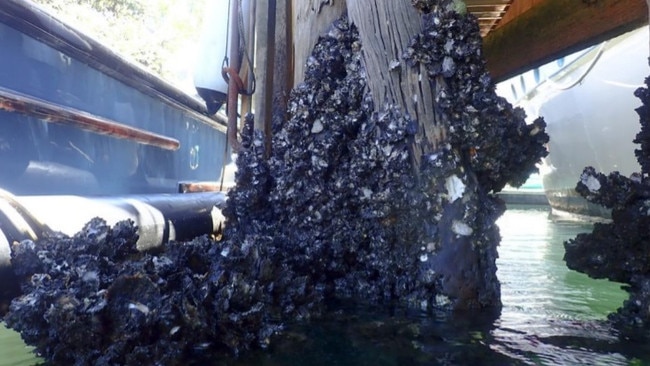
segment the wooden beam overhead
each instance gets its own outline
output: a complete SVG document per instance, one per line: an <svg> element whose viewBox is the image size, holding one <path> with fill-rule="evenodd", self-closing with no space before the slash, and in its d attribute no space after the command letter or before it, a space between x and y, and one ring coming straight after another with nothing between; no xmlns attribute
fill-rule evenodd
<svg viewBox="0 0 650 366"><path fill-rule="evenodd" d="M493 23L501 19L500 17L482 17L482 18L478 20L479 24L488 23Z"/></svg>
<svg viewBox="0 0 650 366"><path fill-rule="evenodd" d="M489 6L491 7L499 5L509 5L513 1L511 0L466 0L466 4L468 7L475 6Z"/></svg>
<svg viewBox="0 0 650 366"><path fill-rule="evenodd" d="M471 5L466 5L467 9L471 12L474 13L483 11L496 10L504 10L509 6L505 5L473 5L469 4Z"/></svg>
<svg viewBox="0 0 650 366"><path fill-rule="evenodd" d="M513 0L464 0L468 11L478 18L481 31L481 35L484 36L496 27L501 19L505 14Z"/></svg>
<svg viewBox="0 0 650 366"><path fill-rule="evenodd" d="M471 12L480 19L490 18L491 19L501 19L506 11L479 11L473 12L475 11Z"/></svg>
<svg viewBox="0 0 650 366"><path fill-rule="evenodd" d="M648 20L648 12L645 0L545 0L538 3L512 20L489 32L484 39L484 53L489 71L493 79L498 82L545 63L647 24Z"/></svg>
<svg viewBox="0 0 650 366"><path fill-rule="evenodd" d="M506 13L500 21L498 27L500 27L528 10L532 7L546 0L518 0L512 2L508 8Z"/></svg>

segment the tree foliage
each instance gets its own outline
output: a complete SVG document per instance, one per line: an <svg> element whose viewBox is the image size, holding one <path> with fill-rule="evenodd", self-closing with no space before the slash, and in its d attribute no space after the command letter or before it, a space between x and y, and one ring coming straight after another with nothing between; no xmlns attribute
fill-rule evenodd
<svg viewBox="0 0 650 366"><path fill-rule="evenodd" d="M140 0L35 0L42 4L47 5L56 10L60 11L64 11L74 5L83 6L87 6L103 14L109 14L113 16L130 16L134 17L143 15L145 10Z"/></svg>
<svg viewBox="0 0 650 366"><path fill-rule="evenodd" d="M154 1L148 0L35 0L58 17L98 40L127 58L139 63L164 78L176 83L183 78L183 71L187 75L187 70L179 70L179 63L185 63L185 67L191 63L188 47L195 43L198 38L202 22L202 12L208 0L158 0ZM179 55L185 55L185 61L179 59Z"/></svg>

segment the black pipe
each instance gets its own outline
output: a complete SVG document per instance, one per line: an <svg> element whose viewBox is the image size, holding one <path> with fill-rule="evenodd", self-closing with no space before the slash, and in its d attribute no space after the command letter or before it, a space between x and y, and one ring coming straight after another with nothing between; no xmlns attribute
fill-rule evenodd
<svg viewBox="0 0 650 366"><path fill-rule="evenodd" d="M11 269L10 252L10 243L26 240L36 240L47 231L58 231L72 236L94 217L101 217L111 225L119 221L131 219L138 228L138 249L143 250L154 248L173 240L182 241L189 240L201 235L218 233L222 230L225 219L220 211L225 204L226 194L219 192L176 194L138 195L114 197L50 196L14 196L4 191L0 191L0 316L4 315L11 300L20 294L18 280Z"/></svg>

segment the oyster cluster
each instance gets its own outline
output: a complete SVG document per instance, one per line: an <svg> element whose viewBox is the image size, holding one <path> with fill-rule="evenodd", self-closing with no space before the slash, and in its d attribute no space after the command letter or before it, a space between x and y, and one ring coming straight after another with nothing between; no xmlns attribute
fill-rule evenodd
<svg viewBox="0 0 650 366"><path fill-rule="evenodd" d="M24 340L35 347L38 354L54 364L67 365L173 365L212 359L217 355L236 353L251 347L266 347L271 335L282 327L279 323L269 320L269 307L273 302L268 288L271 276L277 290L288 294L299 292L297 280L277 275L282 272L258 265L259 253L252 253L252 249L200 237L185 243L169 243L153 252L138 252L136 248L137 234L132 222L124 221L110 228L102 219L94 219L73 237L58 235L34 242L27 240L13 246L12 260L17 276L21 278L23 295L13 300L5 320L7 326L20 332Z"/></svg>
<svg viewBox="0 0 650 366"><path fill-rule="evenodd" d="M225 236L238 242L250 241L272 248L276 255L273 261L285 261L299 276L308 279L315 298L342 297L357 297L373 301L405 300L419 287L414 269L419 261L420 241L417 237L424 226L427 197L418 188L408 154L409 139L414 134L412 122L393 109L376 114L366 86L357 31L345 18L335 22L329 32L320 39L307 63L305 79L291 94L288 107L290 119L274 129L272 139L273 152L268 159L264 158L261 136L248 129L243 132L243 148L238 157L237 187L229 193L229 205L225 213L228 219Z"/></svg>
<svg viewBox="0 0 650 366"><path fill-rule="evenodd" d="M270 155L261 132L253 129L252 116L247 116L237 159L236 187L230 191L224 212L227 222L222 242L201 237L186 243L170 243L155 251L140 253L135 250L135 230L128 221L111 228L97 218L72 238L58 236L14 245L12 259L23 284L24 295L14 300L5 320L47 359L60 364L180 364L187 360L203 360L224 352L236 354L251 347L265 347L284 320L301 320L321 315L330 300L351 300L421 309L483 308L500 306L495 260L499 236L495 221L505 206L490 193L500 190L506 182L521 183L541 157L546 136L542 122L527 127L521 113L497 97L480 56L481 46L475 19L436 6L434 12L428 15L425 30L413 40L408 56L412 64L425 63L431 79L441 78L445 84L434 102L448 122L448 139L439 150L426 152L419 166L414 166L410 154L419 125L393 105L376 108L368 91L357 29L343 17L317 43L307 63L305 81L291 92L286 120L275 119Z"/></svg>
<svg viewBox="0 0 650 366"><path fill-rule="evenodd" d="M444 85L435 96L435 106L448 122L447 137L450 145L457 149L465 166L476 174L479 184L488 192L500 192L507 183L516 186L522 185L531 173L536 171L535 164L547 154L545 146L549 138L545 131L546 124L541 117L529 124L525 123L526 113L520 108L515 108L503 98L496 94L482 55L482 41L478 24L473 16L452 11L434 11L423 16L424 31L411 41L404 56L411 66L425 64L430 79Z"/></svg>
<svg viewBox="0 0 650 366"><path fill-rule="evenodd" d="M640 117L641 130L633 141L641 146L634 152L642 169L641 174L635 173L629 178L615 171L607 175L598 172L592 167L585 168L576 187L577 191L588 200L611 209L612 223L597 223L591 233L580 234L575 238L565 242L565 260L569 268L585 273L594 278L604 278L628 284L625 288L631 296L616 313L610 315L610 319L624 330L650 329L650 258L647 254L650 250L650 93L650 76L645 81L646 86L636 90L635 94L643 104L636 110Z"/></svg>
<svg viewBox="0 0 650 366"><path fill-rule="evenodd" d="M411 66L423 63L431 80L438 79L444 84L433 102L447 124L447 139L441 148L424 154L420 166L414 166L410 154L419 125L393 105L375 106L366 88L365 72L356 28L344 18L337 21L328 33L320 39L307 63L305 81L292 92L288 108L290 119L273 128L271 156L264 158L262 136L249 129L244 134L244 149L240 152L238 184L229 197L228 220L226 237L259 242L261 237L302 277L308 278L318 298L359 298L375 303L394 303L421 308L481 308L501 305L495 263L499 236L495 221L506 207L490 193L498 192L507 183L519 186L535 168L535 163L546 154L543 144L548 141L543 120L526 125L524 111L514 108L496 94L481 55L481 37L474 17L438 6L425 17L425 28L412 41L405 55Z"/></svg>

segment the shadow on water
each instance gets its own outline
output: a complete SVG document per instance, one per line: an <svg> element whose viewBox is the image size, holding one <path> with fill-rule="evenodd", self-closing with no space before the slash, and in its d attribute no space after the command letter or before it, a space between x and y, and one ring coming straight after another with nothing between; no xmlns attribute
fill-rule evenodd
<svg viewBox="0 0 650 366"><path fill-rule="evenodd" d="M503 239L499 248L498 275L502 285L503 309L497 313L424 314L393 309L365 307L348 304L333 304L327 316L316 321L287 324L283 334L274 338L268 351L255 351L240 358L214 360L216 365L424 365L650 365L650 343L622 340L606 320L607 314L616 310L627 297L617 283L591 279L582 274L568 270L563 260L563 241L592 228L589 224L551 221L546 207L520 207L512 206L498 222ZM0 326L0 366L35 365L38 361L22 343L17 334Z"/></svg>
<svg viewBox="0 0 650 366"><path fill-rule="evenodd" d="M495 320L499 314L478 313L427 315L402 311L389 311L347 304L333 306L328 316L315 322L290 325L288 331L274 341L270 352L257 353L233 363L225 363L231 365L415 365L447 365L516 364L510 357L491 351L488 340Z"/></svg>
<svg viewBox="0 0 650 366"><path fill-rule="evenodd" d="M503 310L498 314L476 313L427 315L401 312L392 312L360 307L334 308L334 314L316 322L288 326L288 332L274 341L271 352L256 353L238 361L224 362L230 365L523 365L650 365L650 345L621 339L607 321L607 315L617 309L628 296L617 283L590 279L585 275L568 269L563 261L564 251L563 242L579 233L592 230L590 224L575 222L557 222L550 219L547 207L511 207L498 222L503 239L499 249L498 275L502 285Z"/></svg>

